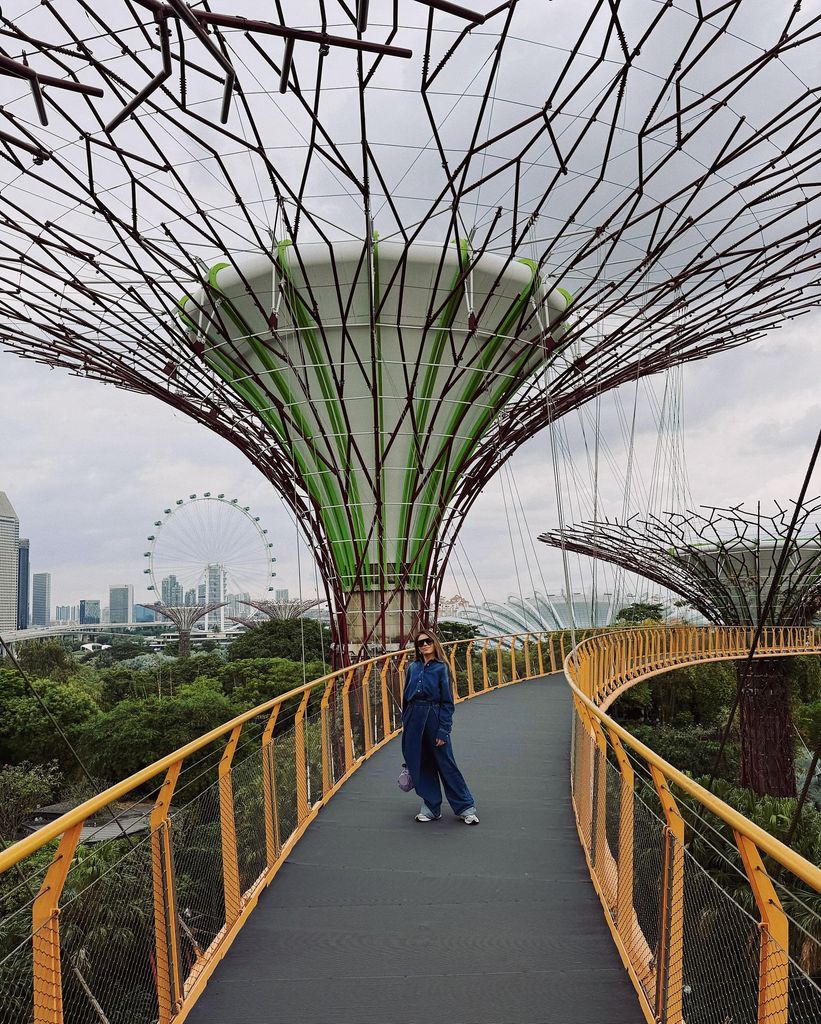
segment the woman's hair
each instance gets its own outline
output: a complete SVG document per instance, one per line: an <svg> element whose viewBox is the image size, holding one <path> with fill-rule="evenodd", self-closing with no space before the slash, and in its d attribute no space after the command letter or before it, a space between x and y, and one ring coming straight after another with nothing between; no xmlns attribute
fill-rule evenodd
<svg viewBox="0 0 821 1024"><path fill-rule="evenodd" d="M454 686L453 672L450 664L450 660L446 654L440 641L434 632L427 628L419 627L415 632L413 639L414 650L416 660L422 660L422 656L419 648L417 644L417 637L421 634L427 635L433 640L434 652L435 658L447 667L452 687Z"/></svg>

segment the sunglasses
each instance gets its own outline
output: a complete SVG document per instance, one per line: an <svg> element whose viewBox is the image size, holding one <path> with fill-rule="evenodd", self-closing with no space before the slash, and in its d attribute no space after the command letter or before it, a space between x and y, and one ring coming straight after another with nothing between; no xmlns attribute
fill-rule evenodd
<svg viewBox="0 0 821 1024"><path fill-rule="evenodd" d="M418 646L424 646L433 645L433 641L428 637L419 637L416 642Z"/></svg>

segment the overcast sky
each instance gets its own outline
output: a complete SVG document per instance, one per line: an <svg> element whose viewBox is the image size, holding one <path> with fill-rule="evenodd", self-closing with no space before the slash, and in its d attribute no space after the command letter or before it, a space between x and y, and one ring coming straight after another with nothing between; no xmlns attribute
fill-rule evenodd
<svg viewBox="0 0 821 1024"><path fill-rule="evenodd" d="M7 492L20 518L21 535L30 538L32 570L52 573L52 606L95 597L108 604L108 586L131 581L138 601L151 599L144 586L146 538L163 509L190 493L223 492L250 506L268 530L277 560L277 585L311 596L315 590L314 566L285 508L266 480L226 441L154 399L120 391L0 353L0 489ZM684 448L692 502L719 505L790 500L800 485L819 422L817 382L821 368L820 314L741 348L686 367L683 372ZM600 424L598 513L620 516L628 453L622 425L633 417L634 388L620 393L621 423L612 395L531 440L479 498L466 520L444 587L445 595L498 599L539 586L555 592L565 587L559 554L534 541L537 533L560 524L554 481L554 450L567 442L566 454L558 453L565 522L591 516L596 420ZM520 3L484 128L488 138L545 102L550 76L571 51L578 83L588 82L587 66L601 44L607 60L555 124L562 147L576 161L541 209L542 191L556 169L552 144L542 138L523 179L526 198L542 210L539 231L563 221L600 162L609 120L587 118L603 83L622 62L621 44L606 7L582 50L576 45L580 20L567 16L568 4ZM371 136L406 220L421 216L443 170L418 93L422 31L429 14L419 5L407 5L399 41L416 47L416 62L384 62L367 107ZM238 187L264 225L281 229L267 193L262 193L247 153L234 156L224 182L205 157L208 118L218 107L223 89L217 80L191 73L187 104L205 113L196 142L159 117L151 122L164 154L222 226L226 252L256 250L233 206ZM634 188L635 148L631 134L659 99L659 117L674 101L664 85L672 58L693 26L693 12L672 6L633 70L607 175L576 222L599 225L624 188ZM653 184L660 191L700 177L723 133L736 130L739 110L750 115L740 137L790 105L817 76L817 48L811 38L757 75L711 127L674 149L670 181ZM430 97L449 152L460 153L472 131L499 32L501 13L493 24L477 29L442 72ZM700 96L721 75L773 43L793 8L792 0L750 0L714 49L685 76L684 97ZM659 468L657 411L675 412L663 396L672 391L663 377L638 387L631 513L676 509L684 499ZM302 101L291 91L280 97L254 80L259 61L243 65L245 94L263 122L282 174L296 178L307 148L298 121ZM86 239L106 240L106 227L80 204L68 214L63 191L46 198L46 190L8 164L3 195L9 203L14 196L40 220L59 218ZM350 101L353 82L350 52L332 52L323 79L323 111L345 151L358 152L359 107ZM307 193L315 212L362 231L361 204L321 161L312 161ZM131 212L132 190L118 162L106 156L94 186ZM638 1L620 6L621 23L631 40L639 39L662 6ZM474 227L491 217L514 185L502 176L494 187L476 188ZM49 10L21 2L11 7L35 35L58 31ZM153 208L148 189L139 202L143 228L163 245L167 208ZM85 139L55 116L44 139L76 148L85 167ZM462 25L437 14L433 55L446 52ZM779 153L777 132L733 167L737 177L747 165ZM95 53L136 75L117 41L95 41ZM6 84L19 115L32 116L30 91L11 79ZM37 311L21 292L16 299L24 333L36 332ZM296 67L308 83L319 55L301 45ZM144 145L136 121L123 125L117 138L124 147ZM224 250L195 232L190 245L208 261ZM722 195L748 213L748 196L722 177ZM716 201L710 188L700 188L687 201L689 213ZM676 134L671 120L646 151L647 161L659 159L665 133ZM371 33L377 37L388 0L371 7ZM486 152L507 167L510 141ZM570 142L593 123L599 127L578 150ZM306 5L289 0L286 12L294 24ZM387 211L375 211L380 233L392 231ZM690 259L687 237L681 236L674 259ZM85 8L64 5L83 27L86 32ZM101 109L114 113L121 102L107 92ZM643 251L643 220L636 219L636 252ZM583 583L584 568L573 562L573 589ZM123 6L112 5L124 25L134 22ZM252 0L236 0L237 12L251 13ZM817 2L805 6L798 24L811 18ZM68 106L92 117L77 97ZM485 176L485 153L473 171ZM238 32L231 45L248 46ZM778 220L776 238L788 229Z"/></svg>
<svg viewBox="0 0 821 1024"><path fill-rule="evenodd" d="M179 497L204 490L223 491L251 506L269 531L277 560L277 584L298 593L297 534L281 501L260 474L227 442L153 399L119 391L0 353L0 490L6 490L20 518L21 535L30 537L32 570L52 572L52 605L99 597L106 605L109 584L133 581L137 600L150 597L143 587L145 539L161 511ZM709 504L787 501L798 492L821 420L819 385L821 370L821 316L800 320L760 341L684 368L685 452L693 502ZM503 600L509 593L531 591L530 577L556 591L564 587L558 554L531 540L539 531L558 525L550 433L546 430L522 448L511 464L515 489L506 473L490 484L469 514L444 593ZM657 432L646 389L639 389L636 441L636 465L647 486L652 476ZM623 472L627 453L610 398L605 398L600 409L602 436ZM600 508L612 516L621 512L621 488L606 467L601 444ZM589 487L590 473L575 413L565 425L577 471ZM586 510L572 486L563 490L566 521ZM302 591L314 592L314 568L302 547ZM621 395L625 408L632 412L632 388ZM661 399L664 381L655 379L653 391ZM579 585L579 567L572 564L572 586ZM817 474L810 494L821 492L821 475ZM526 540L519 540L516 511ZM644 511L638 497L633 509ZM509 540L508 519L515 539Z"/></svg>

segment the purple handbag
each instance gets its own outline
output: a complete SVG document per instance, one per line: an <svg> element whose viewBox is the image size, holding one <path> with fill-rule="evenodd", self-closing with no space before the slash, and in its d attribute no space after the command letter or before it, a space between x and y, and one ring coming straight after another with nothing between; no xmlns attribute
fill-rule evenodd
<svg viewBox="0 0 821 1024"><path fill-rule="evenodd" d="M414 784L406 764L403 763L397 782L400 789L404 792L409 792L414 788Z"/></svg>

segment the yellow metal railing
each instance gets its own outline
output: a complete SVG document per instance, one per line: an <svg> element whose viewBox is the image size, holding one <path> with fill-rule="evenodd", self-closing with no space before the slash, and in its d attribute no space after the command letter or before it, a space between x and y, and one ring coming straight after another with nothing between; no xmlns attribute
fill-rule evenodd
<svg viewBox="0 0 821 1024"><path fill-rule="evenodd" d="M212 972L296 842L319 811L365 759L399 732L401 695L408 652L400 651L331 673L249 711L179 749L0 852L0 877L4 916L0 929L0 1024L97 1024L113 1018L136 1024L177 1024L185 1019ZM560 670L571 645L569 632L475 639L446 645L459 700L521 680ZM124 800L151 800L145 829L116 831ZM83 844L82 832L93 824L114 833L105 844Z"/></svg>
<svg viewBox="0 0 821 1024"><path fill-rule="evenodd" d="M591 874L619 952L635 986L647 1021L668 1024L743 1022L763 1024L817 1024L821 1019L821 991L810 973L821 971L821 933L809 924L820 919L809 905L821 889L821 871L654 753L604 713L616 698L636 683L663 672L704 661L739 659L748 655L754 634L752 629L661 627L604 633L584 640L566 657L565 668L574 699L571 769L573 800L579 834ZM759 658L821 652L821 631L810 628L765 629L756 653ZM797 921L788 914L790 901L801 906L809 913ZM704 868L705 860L717 869L711 873Z"/></svg>
<svg viewBox="0 0 821 1024"><path fill-rule="evenodd" d="M407 652L397 652L327 675L252 709L104 792L0 853L0 892L4 914L0 929L0 1024L96 1024L113 1019L139 1024L180 1024L270 881L318 811L367 757L398 733ZM784 908L775 867L812 893L821 888L821 872L662 760L609 718L604 710L625 688L651 675L694 662L744 657L752 637L747 630L659 629L587 633L571 654L569 633L535 633L446 644L459 700L566 667L573 693L572 790L580 837L607 919L648 1020L679 1024L736 1021L807 1024L821 1020L818 990L789 949L796 930ZM710 878L685 844L698 821L679 794L733 831L755 918ZM92 822L111 831L124 799L151 800L146 828L124 831L98 846L82 841ZM810 630L767 631L759 653L768 656L821 652L821 636ZM728 1007L727 986L734 986L748 1002Z"/></svg>

